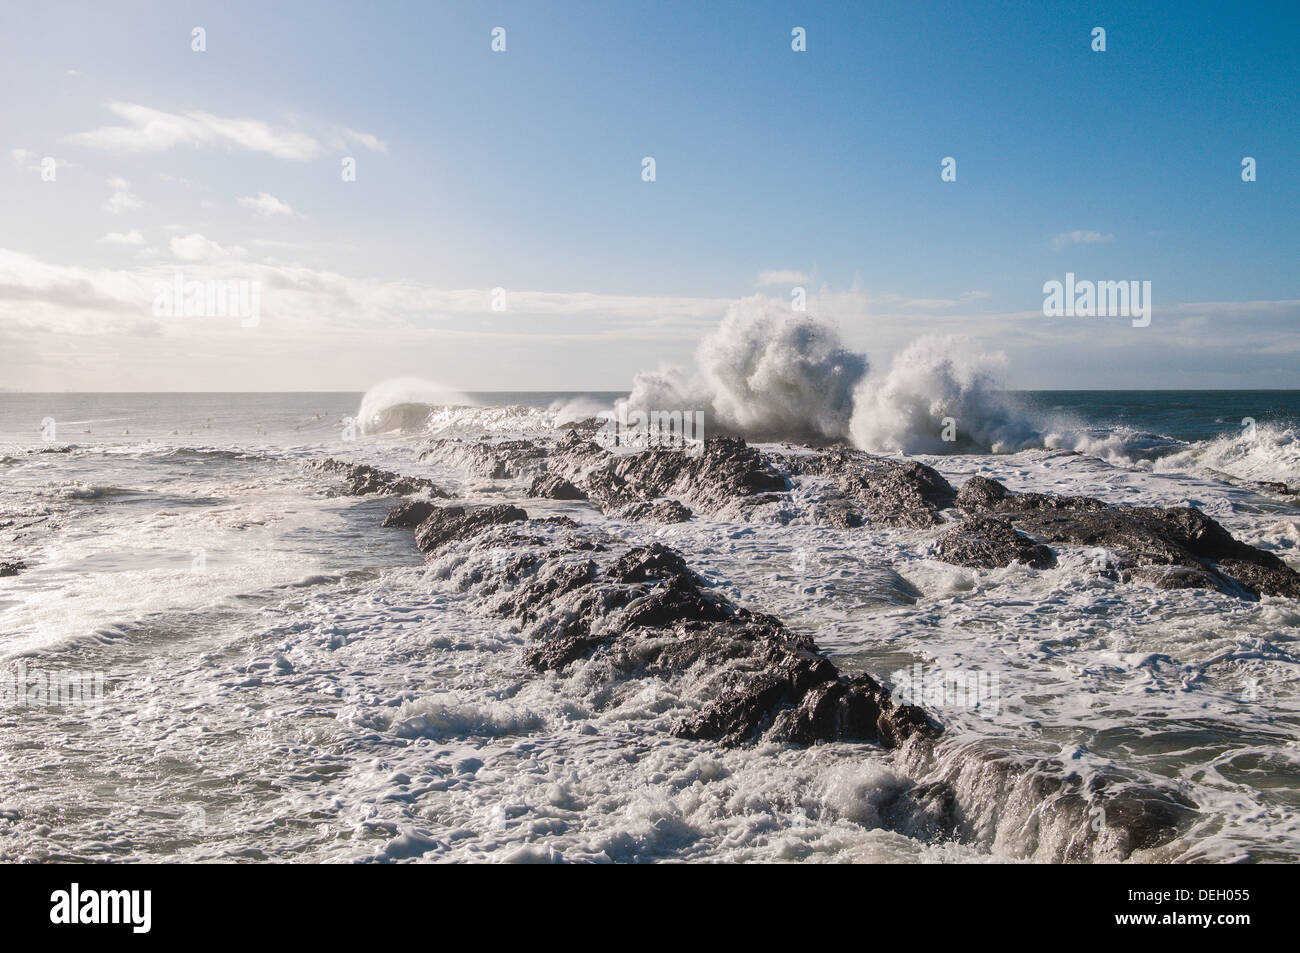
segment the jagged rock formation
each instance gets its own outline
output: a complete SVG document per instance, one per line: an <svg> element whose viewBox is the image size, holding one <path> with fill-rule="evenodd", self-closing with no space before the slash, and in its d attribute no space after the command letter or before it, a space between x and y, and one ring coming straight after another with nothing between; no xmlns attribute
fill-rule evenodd
<svg viewBox="0 0 1300 953"><path fill-rule="evenodd" d="M576 486L568 480L556 475L539 475L532 480L526 495L531 498L542 498L562 500L587 500L588 496L586 492Z"/></svg>
<svg viewBox="0 0 1300 953"><path fill-rule="evenodd" d="M950 530L941 538L940 549L958 557L981 552L988 561L980 565L1005 565L1017 557L1004 532L989 530L994 523L1005 523L1044 542L1103 548L1116 554L1105 568L1123 580L1139 579L1164 588L1215 588L1230 594L1255 598L1261 593L1300 599L1300 575L1275 555L1240 542L1212 518L1192 507L1149 507L1113 506L1092 498L1035 493L1013 493L997 481L978 476L969 479L955 499L958 509L975 516ZM993 532L1000 533L1005 545L988 545ZM973 565L954 557L960 565Z"/></svg>
<svg viewBox="0 0 1300 953"><path fill-rule="evenodd" d="M957 742L944 742L941 728L919 707L898 704L872 676L842 674L808 636L791 632L776 617L736 606L705 584L678 551L658 543L637 547L581 526L564 517L535 520L511 505L474 507L428 505L432 508L416 529L417 544L442 577L452 579L483 609L518 626L526 638L521 660L532 669L580 679L602 696L601 683L632 679L668 683L692 708L669 729L674 736L736 746L764 742L859 741L899 750L914 775L922 777L881 809L881 823L977 843L1014 837L1028 855L1055 861L1117 856L1168 842L1195 817L1195 807L1176 791L1110 772L1083 777L1055 761L1032 761L989 750L967 751ZM970 820L968 803L1002 797L1003 807Z"/></svg>
<svg viewBox="0 0 1300 953"><path fill-rule="evenodd" d="M432 481L424 478L403 476L365 464L352 463L330 458L310 463L309 468L322 472L342 475L345 482L344 495L355 496L372 494L395 495L421 494L435 498L450 498L450 494L436 487Z"/></svg>
<svg viewBox="0 0 1300 953"><path fill-rule="evenodd" d="M1049 568L1055 564L1055 556L1049 548L1016 531L1009 521L993 517L981 516L967 520L944 533L937 541L936 551L939 558L952 564L975 568L991 568L1004 567L1017 562L1036 568Z"/></svg>
<svg viewBox="0 0 1300 953"><path fill-rule="evenodd" d="M382 525L386 527L413 528L417 526L429 517L436 508L433 503L427 500L416 499L406 501L391 509L388 513Z"/></svg>
<svg viewBox="0 0 1300 953"><path fill-rule="evenodd" d="M770 453L748 445L742 440L723 437L706 439L700 452L661 448L616 453L574 429L560 440L466 441L451 439L434 440L421 454L421 459L433 458L479 476L500 479L532 478L528 496L588 500L607 514L623 519L674 522L688 520L693 512L746 521L783 522L801 519L849 528L872 523L890 526L931 527L942 522L940 511L951 504L957 492L934 469L912 461L897 461L841 448L823 452ZM792 491L799 480L818 484L818 501L802 512L793 502Z"/></svg>
<svg viewBox="0 0 1300 953"><path fill-rule="evenodd" d="M561 671L579 660L597 658L614 677L689 679L707 700L672 729L679 737L715 740L730 747L765 740L807 743L847 738L896 748L912 736L936 736L940 729L917 707L895 705L887 690L869 676L844 677L817 649L810 637L793 634L777 618L738 607L707 587L679 553L660 544L634 547L573 532L572 522L558 524L568 535L560 541L533 531L536 524L518 507L499 505L476 508L437 506L416 529L416 545L432 559L448 550L486 548L500 556L477 582L494 614L514 620L528 636L523 662L539 671Z"/></svg>
<svg viewBox="0 0 1300 953"><path fill-rule="evenodd" d="M825 477L839 492L843 506L851 513L857 507L870 521L890 526L925 528L942 524L941 511L953 505L957 492L935 469L915 461L888 459L845 448L834 448L824 452L772 457L790 475ZM860 521L848 525L861 525Z"/></svg>

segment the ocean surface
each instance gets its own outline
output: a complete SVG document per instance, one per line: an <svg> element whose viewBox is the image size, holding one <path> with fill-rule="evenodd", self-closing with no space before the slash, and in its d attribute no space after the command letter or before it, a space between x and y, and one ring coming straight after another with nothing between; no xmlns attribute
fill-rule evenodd
<svg viewBox="0 0 1300 953"><path fill-rule="evenodd" d="M337 495L337 480L304 464L330 456L426 477L472 502L520 498L522 489L416 456L429 435L524 437L613 406L615 393L482 393L412 401L373 393L364 412L362 394L0 394L0 562L22 560L23 571L0 579L0 671L7 679L83 678L73 702L12 693L0 699L0 860L505 860L638 861L688 860L966 862L1035 861L1031 837L949 841L881 823L880 803L907 778L908 765L871 745L762 746L733 750L667 736L674 705L653 691L597 700L572 680L535 675L519 665L520 636L463 608L463 595L429 572L409 533L379 527L392 499ZM675 546L729 597L806 630L842 668L890 677L913 667L996 674L996 704L938 711L951 738L1029 753L1086 771L1110 768L1179 787L1200 807L1196 824L1173 842L1133 861L1300 861L1300 602L1116 583L1086 571L1095 554L1061 548L1056 568L961 569L932 558L933 530L841 530L826 526L736 524L699 517L675 526L620 524L580 502L529 501L528 509ZM1300 460L1300 391L1074 391L1001 394L1025 437L1003 452L911 453L957 485L978 472L1018 489L1089 495L1114 503L1199 506L1240 538L1300 567ZM376 410L394 411L401 428L369 434ZM902 576L915 598L896 599L896 576ZM980 791L970 790L966 809L981 811Z"/></svg>

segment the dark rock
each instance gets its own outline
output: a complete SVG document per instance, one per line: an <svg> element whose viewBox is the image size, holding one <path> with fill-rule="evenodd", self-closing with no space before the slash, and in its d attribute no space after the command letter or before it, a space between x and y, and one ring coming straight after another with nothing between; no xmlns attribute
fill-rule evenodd
<svg viewBox="0 0 1300 953"><path fill-rule="evenodd" d="M1049 568L1055 564L1055 556L1049 548L1016 531L1007 520L991 517L981 516L968 519L942 534L937 541L937 553L940 559L953 564L974 568L999 568L1018 562L1036 568Z"/></svg>
<svg viewBox="0 0 1300 953"><path fill-rule="evenodd" d="M775 459L792 474L827 478L872 521L885 525L921 528L942 524L941 510L953 505L956 493L950 484L933 468L912 460L897 460L874 456L860 451L839 447L821 453L785 455Z"/></svg>
<svg viewBox="0 0 1300 953"><path fill-rule="evenodd" d="M694 516L691 510L676 500L665 499L660 501L634 503L620 510L616 514L618 518L633 521L668 523L688 522Z"/></svg>
<svg viewBox="0 0 1300 953"><path fill-rule="evenodd" d="M499 504L478 508L469 508L462 506L438 507L419 524L415 533L417 547L426 554L436 551L449 541L472 537L485 528L528 519L526 511L514 506Z"/></svg>
<svg viewBox="0 0 1300 953"><path fill-rule="evenodd" d="M416 529L416 545L429 556L455 546L465 549L511 550L511 554L464 578L481 592L491 613L517 621L528 635L522 660L537 671L559 671L589 657L607 677L691 678L709 683L708 701L671 729L682 737L714 739L725 745L749 744L761 739L804 743L833 739L871 741L895 748L916 735L933 737L939 730L918 708L894 705L888 692L869 676L845 677L820 653L811 638L790 632L778 619L734 605L693 572L680 553L660 543L622 548L598 563L584 554L606 549L603 539L581 548L582 532L566 525L530 520L519 507L499 505L473 509L462 506L435 507Z"/></svg>
<svg viewBox="0 0 1300 953"><path fill-rule="evenodd" d="M957 494L955 503L958 508L978 512L994 508L1006 498L1009 492L1004 485L995 480L976 475L969 478Z"/></svg>
<svg viewBox="0 0 1300 953"><path fill-rule="evenodd" d="M436 498L449 498L450 494L439 489L428 479L416 477L406 477L365 464L352 463L331 458L309 464L310 468L322 472L342 475L346 484L345 495L356 496L373 494L396 495L409 495L419 493Z"/></svg>
<svg viewBox="0 0 1300 953"><path fill-rule="evenodd" d="M0 577L16 576L21 571L27 568L25 563L21 560L14 559L10 560L0 560Z"/></svg>
<svg viewBox="0 0 1300 953"><path fill-rule="evenodd" d="M1031 493L1012 493L996 481L973 476L958 495L957 505L968 512L995 515L1021 530L1049 543L1110 549L1119 555L1117 570L1123 578L1139 578L1164 588L1208 587L1249 599L1261 593L1300 598L1300 576L1275 555L1240 542L1213 519L1196 508L1113 506L1092 498ZM956 562L964 553L960 546L948 550Z"/></svg>
<svg viewBox="0 0 1300 953"><path fill-rule="evenodd" d="M533 479L526 496L533 498L544 498L560 500L588 500L588 494L569 481L561 477L553 475L539 475Z"/></svg>
<svg viewBox="0 0 1300 953"><path fill-rule="evenodd" d="M627 583L643 582L651 580L668 579L692 574L685 561L677 551L656 542L648 546L633 548L622 554L607 571L607 577L617 581Z"/></svg>
<svg viewBox="0 0 1300 953"><path fill-rule="evenodd" d="M436 508L435 504L427 500L417 499L404 501L389 511L382 524L386 527L393 527L412 528L417 526L431 515Z"/></svg>

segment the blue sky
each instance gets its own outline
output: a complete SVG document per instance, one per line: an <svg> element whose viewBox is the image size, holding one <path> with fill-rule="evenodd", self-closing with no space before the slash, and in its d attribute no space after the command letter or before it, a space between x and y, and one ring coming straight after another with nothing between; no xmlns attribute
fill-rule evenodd
<svg viewBox="0 0 1300 953"><path fill-rule="evenodd" d="M963 333L1008 356L1007 384L1030 387L1299 387L1300 73L1294 52L1300 14L1293 3L1198 4L394 3L17 3L0 8L0 148L0 347L0 386L23 389L362 389L384 377L412 373L466 389L622 389L637 369L684 361L733 299L760 293L787 300L794 280L876 367L922 332ZM148 288L180 267L196 278L261 280L266 320L251 330L226 321L161 323L148 311ZM1093 279L1152 281L1153 325L1137 330L1122 318L1044 319L1042 283L1070 272ZM1241 182L1241 157L1256 157L1258 181ZM486 305L492 287L508 289L505 313ZM357 181L340 181L343 155L357 158ZM957 182L940 181L942 157L957 159ZM657 181L641 181L641 157L655 157ZM790 50L794 26L806 28L807 52ZM1092 27L1106 28L1107 51L1090 49ZM489 49L494 26L506 28L506 52ZM54 157L58 180L41 181L39 164ZM194 26L206 29L206 52L190 49Z"/></svg>

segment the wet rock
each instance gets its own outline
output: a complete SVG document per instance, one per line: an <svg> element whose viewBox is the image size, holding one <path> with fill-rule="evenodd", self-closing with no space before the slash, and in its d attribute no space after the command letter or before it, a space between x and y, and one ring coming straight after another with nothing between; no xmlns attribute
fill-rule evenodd
<svg viewBox="0 0 1300 953"><path fill-rule="evenodd" d="M0 577L16 576L21 571L27 568L25 563L21 560L15 559L0 559Z"/></svg>
<svg viewBox="0 0 1300 953"><path fill-rule="evenodd" d="M1008 520L983 516L968 519L942 534L937 541L937 554L940 559L951 564L975 568L996 568L1005 567L1017 562L1039 569L1052 567L1055 563L1055 556L1049 548L1016 531Z"/></svg>
<svg viewBox="0 0 1300 953"><path fill-rule="evenodd" d="M375 494L392 495L409 495L417 493L436 498L450 498L449 494L435 486L433 482L425 478L404 476L365 464L352 463L330 458L325 460L312 462L309 467L320 472L341 475L345 483L344 495L355 496Z"/></svg>
<svg viewBox="0 0 1300 953"><path fill-rule="evenodd" d="M416 528L417 546L428 555L500 553L507 546L512 554L465 573L463 582L479 593L488 612L515 621L526 634L523 663L538 671L565 672L577 662L588 661L582 678L653 678L699 686L704 701L670 729L680 737L715 740L729 746L771 741L859 740L896 748L914 736L935 737L940 729L919 709L894 704L887 690L868 676L844 677L807 636L792 633L777 618L734 605L693 571L682 554L660 543L636 547L602 540L585 549L576 545L583 532L527 518L526 512L510 505L475 508L439 506Z"/></svg>
<svg viewBox="0 0 1300 953"><path fill-rule="evenodd" d="M1154 848L1169 843L1190 827L1198 816L1196 805L1177 788L1162 782L1142 779L1114 766L1082 773L1069 763L1007 750L1001 741L969 740L954 735L928 746L906 746L901 757L910 774L922 778L916 788L950 792L959 808L955 816L954 839L992 849L1013 845L1020 855L1047 863L1116 861L1126 859L1136 851Z"/></svg>
<svg viewBox="0 0 1300 953"><path fill-rule="evenodd" d="M383 527L391 527L412 528L417 526L431 515L436 508L435 504L428 500L417 499L405 501L390 510L382 523Z"/></svg>
<svg viewBox="0 0 1300 953"><path fill-rule="evenodd" d="M716 512L739 500L788 490L787 480L758 451L741 440L728 438L714 438L705 441L701 453L659 448L616 457L612 467L614 473L640 492L645 499L669 496L688 499L704 512Z"/></svg>
<svg viewBox="0 0 1300 953"><path fill-rule="evenodd" d="M781 453L760 450L732 437L715 437L692 449L655 448L618 453L592 439L592 430L572 429L560 440L486 441L470 444L457 440L434 440L421 455L421 459L433 457L476 474L501 478L531 475L530 496L549 496L559 488L572 486L609 516L640 521L679 522L696 513L742 521L788 522L799 519L851 529L868 523L905 527L932 527L943 523L942 510L952 505L957 493L937 471L915 461L884 458L841 447ZM791 492L799 482L819 484L816 494L800 496L797 504Z"/></svg>
<svg viewBox="0 0 1300 953"><path fill-rule="evenodd" d="M527 512L517 507L505 504L474 508L459 506L438 507L417 526L415 534L417 547L426 554L434 552L451 540L470 538L487 527L498 526L528 519Z"/></svg>
<svg viewBox="0 0 1300 953"><path fill-rule="evenodd" d="M977 512L994 509L1008 496L1009 492L1004 485L995 480L976 475L969 478L957 494L955 504L959 509Z"/></svg>
<svg viewBox="0 0 1300 953"><path fill-rule="evenodd" d="M556 475L544 474L534 478L526 493L529 498L544 498L560 500L588 500L588 494L576 486L570 481Z"/></svg>
<svg viewBox="0 0 1300 953"><path fill-rule="evenodd" d="M516 440L482 440L471 442L458 438L441 438L431 442L419 455L419 460L432 459L460 467L470 474L496 480L516 479L545 469L548 452L545 442L522 439Z"/></svg>
<svg viewBox="0 0 1300 953"><path fill-rule="evenodd" d="M669 523L667 524L686 522L692 518L693 514L689 508L674 499L665 499L660 501L634 503L620 510L616 514L618 518L631 521Z"/></svg>
<svg viewBox="0 0 1300 953"><path fill-rule="evenodd" d="M1275 555L1240 542L1211 517L1192 507L1149 507L1113 506L1092 498L1032 493L1014 494L995 481L973 476L958 495L957 504L962 510L1005 519L1017 529L1049 543L1101 548L1116 551L1122 577L1143 579L1165 588L1210 587L1239 596L1256 597L1261 593L1300 599L1300 576Z"/></svg>
<svg viewBox="0 0 1300 953"><path fill-rule="evenodd" d="M856 504L870 521L892 526L923 528L939 525L943 522L941 511L953 505L957 495L952 486L935 469L915 461L890 459L840 447L823 452L774 457L780 466L792 474L828 478L851 501Z"/></svg>
<svg viewBox="0 0 1300 953"><path fill-rule="evenodd" d="M689 574L690 570L680 553L659 543L654 543L648 546L631 549L619 556L606 573L609 578L619 582L631 583L662 579L669 579Z"/></svg>

